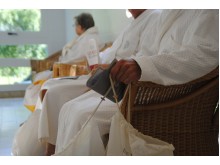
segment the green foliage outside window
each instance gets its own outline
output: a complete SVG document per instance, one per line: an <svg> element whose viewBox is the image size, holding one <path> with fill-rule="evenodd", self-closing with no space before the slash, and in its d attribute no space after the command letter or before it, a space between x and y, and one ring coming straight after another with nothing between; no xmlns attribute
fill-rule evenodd
<svg viewBox="0 0 220 165"><path fill-rule="evenodd" d="M41 44L39 45L0 45L0 58L18 58L31 59L29 58L38 59L44 59L47 53L46 45L45 44Z"/></svg>
<svg viewBox="0 0 220 165"><path fill-rule="evenodd" d="M0 9L0 30L3 31L40 31L40 28L41 14L40 10L30 10L24 9L22 10L18 9L12 10Z"/></svg>
<svg viewBox="0 0 220 165"><path fill-rule="evenodd" d="M18 83L24 83L24 81L30 82L31 78L31 71L30 67L3 67L5 68L0 68L0 85L6 85Z"/></svg>
<svg viewBox="0 0 220 165"><path fill-rule="evenodd" d="M25 9L21 10L20 9L12 10L0 9L0 32L18 32L22 31L24 32L28 31L32 32L36 32L40 31L41 23L41 11L37 9L35 11L34 9L28 10ZM26 44L28 45L0 45L0 58L21 58L28 59L32 58L37 59L41 59L45 58L47 54L47 50L46 45L42 44L36 45ZM30 68L24 67L6 67L4 68L0 68L0 76L1 82L0 84L12 84L16 82L19 82L30 77Z"/></svg>

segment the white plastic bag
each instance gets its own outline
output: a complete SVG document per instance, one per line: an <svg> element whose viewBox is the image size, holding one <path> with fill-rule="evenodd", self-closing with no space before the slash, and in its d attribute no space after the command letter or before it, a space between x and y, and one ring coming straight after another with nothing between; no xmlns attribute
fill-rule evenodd
<svg viewBox="0 0 220 165"><path fill-rule="evenodd" d="M111 85L115 96L116 102L118 106L118 110L114 116L112 117L109 135L109 140L108 142L106 154L108 155L123 156L131 156L129 155L138 156L173 156L173 154L174 148L172 144L167 143L163 141L143 134L139 132L129 123L127 121L121 113L119 105L117 99L117 97L111 77L110 76ZM130 121L130 85L129 85L126 90L125 95L129 90L128 116L127 117Z"/></svg>
<svg viewBox="0 0 220 165"><path fill-rule="evenodd" d="M137 156L172 156L173 154L174 148L172 144L169 144L163 141L143 134L137 131L132 125L128 123L119 111L113 116L111 123L109 138L107 149L107 155L122 156L132 156L130 155Z"/></svg>
<svg viewBox="0 0 220 165"><path fill-rule="evenodd" d="M33 112L26 122L20 127L19 128L14 137L12 147L12 154L15 156L41 156L45 155L45 151L46 147L45 143L41 143L38 139L38 127L40 112L40 110L35 110L37 111Z"/></svg>

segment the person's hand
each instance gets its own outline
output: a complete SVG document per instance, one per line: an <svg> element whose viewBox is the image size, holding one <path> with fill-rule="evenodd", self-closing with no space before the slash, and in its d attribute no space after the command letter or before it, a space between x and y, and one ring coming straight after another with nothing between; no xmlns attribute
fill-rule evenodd
<svg viewBox="0 0 220 165"><path fill-rule="evenodd" d="M125 84L129 84L129 83L138 81L140 79L141 75L141 69L140 67L135 60L131 59L132 60L121 60L117 62L111 70L111 75L113 80L125 83Z"/></svg>

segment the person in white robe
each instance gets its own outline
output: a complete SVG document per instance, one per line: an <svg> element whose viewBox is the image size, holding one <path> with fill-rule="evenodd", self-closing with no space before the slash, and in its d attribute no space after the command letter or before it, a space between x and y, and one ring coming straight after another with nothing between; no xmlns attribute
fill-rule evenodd
<svg viewBox="0 0 220 165"><path fill-rule="evenodd" d="M154 12L149 10L141 14L135 21L148 21L140 32L140 38L137 49L131 52L123 54L123 49L116 50L112 58L116 58L119 60L111 71L111 75L114 80L123 82L127 84L131 82L140 81L149 81L164 85L180 84L185 83L200 77L215 69L218 65L219 43L219 14L218 10L167 10L157 11L157 13L151 17L149 16ZM79 131L94 109L99 103L101 96L92 90L66 103L62 107L59 115L58 128L58 132L56 142L56 146L55 155L63 152L69 145L74 137ZM101 105L93 117L93 125L98 126L99 133L96 132L97 139L109 132L111 118L117 110L116 104L106 99ZM121 48L132 47L133 45L132 41L128 42L122 42ZM136 10L131 10L131 13L135 14ZM137 26L132 28L139 28L137 22Z"/></svg>
<svg viewBox="0 0 220 165"><path fill-rule="evenodd" d="M62 54L59 59L58 63L64 63L71 64L77 61L81 60L86 59L86 55L88 54L90 44L90 40L94 40L98 50L100 50L104 45L100 38L99 34L98 29L99 28L95 27L95 23L91 14L87 13L83 13L75 17L75 29L77 36L70 42L65 45L62 50ZM24 104L26 108L33 112L35 110L38 97L41 87L46 81L47 80L52 78L52 71L47 70L37 74L34 79L32 84L28 86L25 92L24 100Z"/></svg>
<svg viewBox="0 0 220 165"><path fill-rule="evenodd" d="M49 143L47 155L51 154L49 147L53 148L56 143L57 132L58 126L58 118L60 110L64 103L77 97L89 90L86 86L86 82L90 76L85 76L81 77L77 80L60 80L66 82L61 85L57 86L47 89L47 91L42 102L42 111L40 117L39 123L38 138L43 142ZM114 59L116 50L120 55L124 56L135 53L138 49L139 39L140 41L140 35L147 23L147 21L142 21L142 19L148 19L149 14L152 18L156 11L152 13L150 9L149 11L139 10L144 13L138 18L136 19L127 27L125 29L112 45L112 47L99 54L100 58L100 64L109 64ZM46 84L50 82L51 84L53 83L49 81L43 86L42 91Z"/></svg>

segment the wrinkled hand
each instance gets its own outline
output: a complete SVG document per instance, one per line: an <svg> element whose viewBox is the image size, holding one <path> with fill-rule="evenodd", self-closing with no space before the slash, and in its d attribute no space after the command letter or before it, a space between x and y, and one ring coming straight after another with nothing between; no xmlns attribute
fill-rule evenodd
<svg viewBox="0 0 220 165"><path fill-rule="evenodd" d="M111 70L111 75L113 80L125 83L125 84L129 84L129 83L138 81L140 79L141 75L141 69L135 60L131 59L132 60L122 60L118 61L115 65Z"/></svg>

